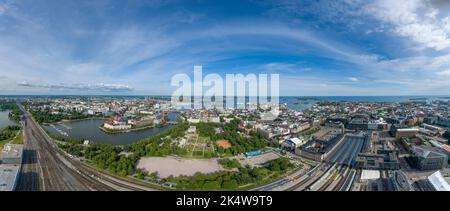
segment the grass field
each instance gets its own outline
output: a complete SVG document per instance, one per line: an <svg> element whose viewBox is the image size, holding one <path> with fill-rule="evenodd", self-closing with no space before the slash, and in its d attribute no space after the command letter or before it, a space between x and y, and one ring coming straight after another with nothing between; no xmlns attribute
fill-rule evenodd
<svg viewBox="0 0 450 211"><path fill-rule="evenodd" d="M16 137L12 139L2 140L0 142L0 149L3 149L4 145L8 143L13 144L23 144L23 133L21 129L16 136Z"/></svg>
<svg viewBox="0 0 450 211"><path fill-rule="evenodd" d="M4 148L2 147L10 141L11 140L3 140L1 141L0 142L0 150Z"/></svg>
<svg viewBox="0 0 450 211"><path fill-rule="evenodd" d="M23 132L21 129L18 134L11 142L11 144L23 144Z"/></svg>

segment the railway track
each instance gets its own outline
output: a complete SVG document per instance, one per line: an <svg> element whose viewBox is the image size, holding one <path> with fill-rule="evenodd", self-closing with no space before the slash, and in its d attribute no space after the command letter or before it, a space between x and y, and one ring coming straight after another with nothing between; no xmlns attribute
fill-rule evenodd
<svg viewBox="0 0 450 211"><path fill-rule="evenodd" d="M39 167L40 175L42 182L41 190L46 191L76 191L97 190L99 191L114 190L114 189L98 181L96 181L91 178L85 177L74 170L65 165L65 161L58 151L54 149L54 147L47 138L33 121L33 120L26 116L27 128L24 129L29 133L29 142L32 148L36 150L37 159Z"/></svg>
<svg viewBox="0 0 450 211"><path fill-rule="evenodd" d="M355 169L351 169L348 174L344 181L343 182L341 187L339 187L339 191L350 191L357 173Z"/></svg>
<svg viewBox="0 0 450 211"><path fill-rule="evenodd" d="M315 182L323 176L331 167L329 164L325 163L321 163L306 174L302 176L299 178L300 182L288 189L286 190L289 191L302 191L306 190Z"/></svg>
<svg viewBox="0 0 450 211"><path fill-rule="evenodd" d="M70 158L61 150L57 146L39 125L37 125L29 113L20 104L19 106L24 113L23 118L24 125L25 149L28 153L24 158L24 164L22 167L19 179L18 190L23 190L36 191L40 190L47 191L84 191L88 190L99 191L108 191L123 190L136 191L157 190L135 184L131 182L121 180L110 175L106 175L84 165L80 162Z"/></svg>

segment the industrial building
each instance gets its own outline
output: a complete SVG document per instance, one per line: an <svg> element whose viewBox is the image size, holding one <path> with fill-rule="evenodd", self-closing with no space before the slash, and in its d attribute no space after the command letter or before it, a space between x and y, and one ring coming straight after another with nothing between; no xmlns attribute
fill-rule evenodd
<svg viewBox="0 0 450 211"><path fill-rule="evenodd" d="M20 170L22 161L23 145L6 144L0 152L0 191L11 191L15 190L16 184L18 180Z"/></svg>
<svg viewBox="0 0 450 211"><path fill-rule="evenodd" d="M4 149L0 151L0 164L21 164L22 162L23 145L9 144L5 144L4 147Z"/></svg>
<svg viewBox="0 0 450 211"><path fill-rule="evenodd" d="M317 161L321 161L325 160L325 159L336 144L338 143L343 139L344 135L340 133L331 133L333 134L328 134L323 137L319 139L318 138L314 138L309 141L298 148L295 151L296 154L305 158Z"/></svg>
<svg viewBox="0 0 450 211"><path fill-rule="evenodd" d="M292 139L287 139L282 142L281 145L281 149L292 152L294 152L296 148L297 148L304 144L306 141L303 137L302 139L296 138L290 138Z"/></svg>
<svg viewBox="0 0 450 211"><path fill-rule="evenodd" d="M15 190L16 184L17 183L21 164L17 165L5 164L0 164L0 191L11 191Z"/></svg>
<svg viewBox="0 0 450 211"><path fill-rule="evenodd" d="M398 157L395 153L381 154L364 153L358 155L355 160L355 167L357 168L368 169L389 170L395 170L400 168L400 164L398 158Z"/></svg>
<svg viewBox="0 0 450 211"><path fill-rule="evenodd" d="M450 191L450 185L443 176L440 171L438 171L434 173L431 175L427 177L428 181L431 185L435 191Z"/></svg>
<svg viewBox="0 0 450 211"><path fill-rule="evenodd" d="M389 142L383 141L377 143L379 144L374 145L376 148L375 153L360 153L357 157L355 161L355 167L363 169L387 170L396 170L400 168L400 164L398 156L399 154L399 150L392 146Z"/></svg>
<svg viewBox="0 0 450 211"><path fill-rule="evenodd" d="M436 170L444 168L447 166L448 158L448 156L444 153L439 151L432 147L420 146L412 146L411 150L414 156L415 160L417 164L417 168L421 170L431 170L435 169Z"/></svg>
<svg viewBox="0 0 450 211"><path fill-rule="evenodd" d="M416 136L419 131L419 129L417 128L404 128L402 129L397 129L396 132L395 136L397 140L399 140L404 137L408 138L412 138Z"/></svg>

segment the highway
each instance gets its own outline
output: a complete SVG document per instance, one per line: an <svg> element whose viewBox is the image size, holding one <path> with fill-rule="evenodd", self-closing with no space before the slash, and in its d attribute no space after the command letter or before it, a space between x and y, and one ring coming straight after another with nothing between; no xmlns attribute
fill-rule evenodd
<svg viewBox="0 0 450 211"><path fill-rule="evenodd" d="M86 166L79 161L70 158L63 152L56 145L51 139L35 121L27 111L19 103L19 106L23 113L22 123L24 130L24 147L23 164L21 170L17 187L17 191L89 191L112 191L116 190L125 191L154 191L155 189L121 180L113 176L101 173L96 170Z"/></svg>

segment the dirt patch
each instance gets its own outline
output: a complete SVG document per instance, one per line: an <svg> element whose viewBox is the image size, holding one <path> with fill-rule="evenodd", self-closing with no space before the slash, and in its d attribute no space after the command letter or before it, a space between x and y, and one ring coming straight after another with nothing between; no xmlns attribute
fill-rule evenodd
<svg viewBox="0 0 450 211"><path fill-rule="evenodd" d="M230 141L226 140L218 140L217 142L216 140L216 145L225 149L230 148L232 145Z"/></svg>
<svg viewBox="0 0 450 211"><path fill-rule="evenodd" d="M189 159L174 157L148 157L146 158L141 158L137 164L137 168L143 169L149 172L149 173L158 172L160 178L165 178L171 175L175 177L182 176L192 176L198 172L205 174L212 173L225 170L221 165L217 163L217 159Z"/></svg>

